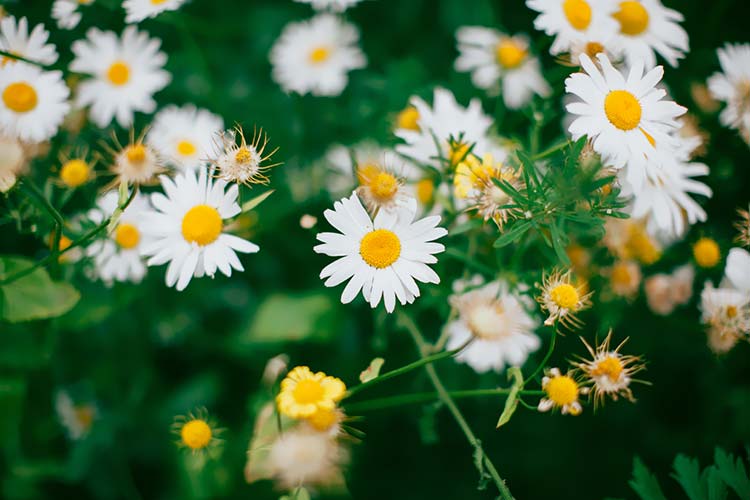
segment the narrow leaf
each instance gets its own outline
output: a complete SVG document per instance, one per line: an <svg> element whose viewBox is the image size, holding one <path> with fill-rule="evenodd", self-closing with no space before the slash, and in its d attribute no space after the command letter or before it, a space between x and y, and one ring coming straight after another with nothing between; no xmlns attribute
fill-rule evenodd
<svg viewBox="0 0 750 500"><path fill-rule="evenodd" d="M523 386L523 376L519 367L512 367L508 369L508 378L513 381L509 394L505 402L505 405L502 413L500 416L496 426L497 429L509 421L516 410L518 405L518 394Z"/></svg>

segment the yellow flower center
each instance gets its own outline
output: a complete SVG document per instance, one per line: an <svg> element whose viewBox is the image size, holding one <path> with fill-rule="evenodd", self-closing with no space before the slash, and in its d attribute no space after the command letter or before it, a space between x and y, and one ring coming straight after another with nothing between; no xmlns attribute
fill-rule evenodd
<svg viewBox="0 0 750 500"><path fill-rule="evenodd" d="M511 40L502 40L496 48L496 58L498 63L503 67L507 69L514 69L521 65L525 58L527 53L526 49Z"/></svg>
<svg viewBox="0 0 750 500"><path fill-rule="evenodd" d="M632 93L625 90L613 90L608 93L604 103L605 113L608 119L616 128L626 131L634 129L640 122L642 111L641 105Z"/></svg>
<svg viewBox="0 0 750 500"><path fill-rule="evenodd" d="M130 68L125 62L121 61L116 61L111 65L107 71L107 77L110 82L114 85L119 86L125 85L130 79Z"/></svg>
<svg viewBox="0 0 750 500"><path fill-rule="evenodd" d="M134 144L126 147L126 157L130 163L137 164L143 163L146 158L146 147L142 144Z"/></svg>
<svg viewBox="0 0 750 500"><path fill-rule="evenodd" d="M195 419L189 421L183 425L180 432L182 443L191 449L196 450L204 448L210 443L212 436L212 432L208 423L201 419Z"/></svg>
<svg viewBox="0 0 750 500"><path fill-rule="evenodd" d="M78 406L74 408L74 412L75 418L79 425L86 431L90 429L93 422L94 416L94 410L91 406L86 405L82 406Z"/></svg>
<svg viewBox="0 0 750 500"><path fill-rule="evenodd" d="M429 205L433 201L435 186L433 181L429 178L425 178L417 182L415 188L415 193L418 201L423 205Z"/></svg>
<svg viewBox="0 0 750 500"><path fill-rule="evenodd" d="M633 224L628 227L629 237L626 246L626 252L638 259L642 263L648 265L655 263L661 256L660 251L641 225Z"/></svg>
<svg viewBox="0 0 750 500"><path fill-rule="evenodd" d="M711 268L715 266L719 263L721 256L720 249L716 241L710 238L702 237L693 245L693 255L698 265L704 268Z"/></svg>
<svg viewBox="0 0 750 500"><path fill-rule="evenodd" d="M340 414L334 409L318 409L311 417L307 418L308 423L314 427L317 431L326 431L339 422L340 418Z"/></svg>
<svg viewBox="0 0 750 500"><path fill-rule="evenodd" d="M3 92L2 97L5 104L9 109L17 113L25 113L31 111L36 108L38 101L37 91L32 86L25 82L15 82L8 85Z"/></svg>
<svg viewBox="0 0 750 500"><path fill-rule="evenodd" d="M632 279L629 267L627 263L623 262L619 262L613 265L610 278L613 285L626 286L631 284Z"/></svg>
<svg viewBox="0 0 750 500"><path fill-rule="evenodd" d="M325 62L329 58L331 54L331 50L327 47L321 46L322 47L317 47L312 50L309 54L309 61L313 64L319 64Z"/></svg>
<svg viewBox="0 0 750 500"><path fill-rule="evenodd" d="M191 156L196 153L197 149L193 142L187 140L183 140L177 143L177 150L180 155L185 156Z"/></svg>
<svg viewBox="0 0 750 500"><path fill-rule="evenodd" d="M360 243L360 254L365 262L371 266L380 269L388 267L392 264L399 258L401 251L401 244L397 235L389 230L383 229L379 229L366 234L362 239Z"/></svg>
<svg viewBox="0 0 750 500"><path fill-rule="evenodd" d="M461 162L466 158L470 148L469 144L462 143L449 144L449 158L450 164L454 166L459 164Z"/></svg>
<svg viewBox="0 0 750 500"><path fill-rule="evenodd" d="M140 240L140 232L134 225L127 223L121 223L116 227L114 239L118 246L124 249L131 249L136 247Z"/></svg>
<svg viewBox="0 0 750 500"><path fill-rule="evenodd" d="M734 305L730 305L726 307L726 314L727 318L732 319L736 317L738 313L738 308Z"/></svg>
<svg viewBox="0 0 750 500"><path fill-rule="evenodd" d="M235 155L235 161L238 163L248 163L252 158L252 153L248 148L244 147L240 147Z"/></svg>
<svg viewBox="0 0 750 500"><path fill-rule="evenodd" d="M586 29L590 24L592 16L592 10L589 4L584 0L565 0L563 3L563 11L569 23L577 30L581 31Z"/></svg>
<svg viewBox="0 0 750 500"><path fill-rule="evenodd" d="M544 388L544 389L549 399L557 406L562 406L574 403L578 397L578 385L574 379L567 375L561 375L550 378Z"/></svg>
<svg viewBox="0 0 750 500"><path fill-rule="evenodd" d="M584 51L589 57L594 58L597 54L605 52L605 47L601 43L592 41L586 44Z"/></svg>
<svg viewBox="0 0 750 500"><path fill-rule="evenodd" d="M85 183L89 178L91 169L87 163L81 159L71 159L63 164L60 171L60 178L65 185L71 188L77 187Z"/></svg>
<svg viewBox="0 0 750 500"><path fill-rule="evenodd" d="M371 179L368 184L374 197L381 200L390 200L395 195L398 190L399 183L395 176L387 172L381 172Z"/></svg>
<svg viewBox="0 0 750 500"><path fill-rule="evenodd" d="M624 368L624 367L618 355L612 354L599 361L591 371L591 376L606 376L610 381L615 382L619 380Z"/></svg>
<svg viewBox="0 0 750 500"><path fill-rule="evenodd" d="M304 379L297 383L293 391L293 396L296 402L300 404L311 404L319 401L324 397L325 392L322 386L318 381L311 379Z"/></svg>
<svg viewBox="0 0 750 500"><path fill-rule="evenodd" d="M575 287L567 283L563 283L554 287L550 292L550 299L561 308L574 310L579 301L579 294Z"/></svg>
<svg viewBox="0 0 750 500"><path fill-rule="evenodd" d="M165 2L167 0L150 0L152 5L159 5Z"/></svg>
<svg viewBox="0 0 750 500"><path fill-rule="evenodd" d="M418 131L420 130L418 123L420 116L418 110L413 106L408 106L398 114L397 119L397 128Z"/></svg>
<svg viewBox="0 0 750 500"><path fill-rule="evenodd" d="M183 236L185 240L191 243L196 243L201 246L207 245L215 241L221 233L223 227L223 223L219 212L213 207L206 205L196 205L189 210L183 218L181 227Z"/></svg>
<svg viewBox="0 0 750 500"><path fill-rule="evenodd" d="M647 11L639 1L631 0L620 2L620 10L612 16L620 23L621 33L632 36L641 34L648 28L649 22L649 15Z"/></svg>
<svg viewBox="0 0 750 500"><path fill-rule="evenodd" d="M468 324L473 334L477 337L488 340L493 339L497 339L507 332L503 327L505 324L504 310L502 306L499 302L481 304L475 307L470 311L468 319Z"/></svg>

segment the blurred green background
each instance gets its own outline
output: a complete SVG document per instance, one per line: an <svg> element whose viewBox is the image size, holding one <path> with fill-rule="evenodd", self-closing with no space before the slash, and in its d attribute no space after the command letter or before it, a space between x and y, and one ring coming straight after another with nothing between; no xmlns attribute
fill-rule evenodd
<svg viewBox="0 0 750 500"><path fill-rule="evenodd" d="M84 297L72 312L59 319L16 325L0 324L0 496L7 498L278 498L270 483L245 484L242 471L257 404L269 395L259 382L267 358L283 352L290 356L292 365L305 364L353 383L374 356L385 357L387 371L417 358L411 339L382 313L374 313L360 300L346 307L338 303L339 289L325 289L317 275L328 260L312 252L316 230L301 230L298 218L307 213L320 217L331 202L311 166L331 143L349 144L368 137L392 145L392 119L414 93L430 98L433 86L447 86L464 104L473 96L483 97L487 113L497 104L472 88L467 75L454 72L456 27L479 24L530 34L558 102L567 72L546 54L550 39L532 29L533 14L522 1L456 0L366 0L345 14L360 30L368 68L352 73L348 88L337 98L286 96L270 78L269 49L286 23L312 17L310 7L287 0L192 0L179 11L142 23L141 28L162 39L174 82L156 97L160 105L191 102L223 115L227 123L263 126L286 166L274 170L271 187L277 190L260 208L251 233L262 252L242 258L245 274L193 281L183 294L163 286L163 269L150 269L146 283L105 288L77 274L71 278ZM520 410L500 432L494 429L503 399L465 400L459 404L516 498L636 498L628 486L634 456L639 456L660 476L668 498L681 498L676 482L666 478L676 452L695 455L706 465L716 445L737 453L750 439L750 348L745 342L720 359L708 350L694 300L667 319L651 314L642 297L632 303L599 304L587 317L583 335L590 339L614 325L618 338L631 337L625 351L645 356L652 386L636 386L637 404L611 403L596 412L589 406L578 419ZM478 478L466 440L443 407L412 407L370 413L357 425L368 437L354 448L347 486L353 498L494 498L493 490L477 491ZM706 204L710 223L697 227L653 268L668 270L689 259L689 243L704 233L718 239L725 253L730 248L735 209L748 203L750 151L735 132L719 127L717 115L699 113L689 90L719 68L714 49L724 43L749 41L742 1L664 2L684 13L692 51L676 70L667 68L665 80L676 100L694 111L711 138L705 162L713 168L708 181L716 196ZM173 417L204 405L225 430L223 454L199 475L190 474L169 430ZM96 404L98 415L87 440L68 442L55 414L54 399L59 389ZM69 45L90 26L121 31L123 15L114 1L98 0L74 32L52 31L63 61L70 60ZM434 340L447 313L447 287L424 287L424 296L411 309ZM504 376L477 376L468 367L444 361L437 368L449 388L466 389L506 385ZM5 225L0 240L0 253L41 257L46 252L38 239ZM51 26L48 1L1 2L12 13ZM431 389L422 372L374 389L372 396ZM523 113L505 113L499 105L497 129L505 135L526 137L528 121ZM575 334L560 338L552 364L559 365L584 349ZM436 269L446 284L462 271L460 262L444 256ZM529 256L524 263L528 271L552 265L544 256ZM719 280L722 268L696 274L697 292L708 278ZM77 193L79 207L87 207L96 188ZM88 131L81 138L94 144L109 131ZM549 140L563 135L558 125L544 129ZM35 175L46 176L50 163L41 161ZM459 248L466 243L457 235L445 243ZM139 116L139 127L148 124L148 117Z"/></svg>

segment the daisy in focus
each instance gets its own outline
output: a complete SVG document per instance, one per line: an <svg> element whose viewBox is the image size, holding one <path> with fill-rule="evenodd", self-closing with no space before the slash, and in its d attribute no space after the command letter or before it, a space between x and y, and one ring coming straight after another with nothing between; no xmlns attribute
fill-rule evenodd
<svg viewBox="0 0 750 500"><path fill-rule="evenodd" d="M265 152L269 141L268 136L261 130L254 129L252 139L248 142L241 127L237 126L233 131L222 131L214 137L212 152L205 161L216 167L216 176L225 181L248 185L255 184L268 184L270 181L266 173L281 163L271 164L264 163L274 155L278 148Z"/></svg>
<svg viewBox="0 0 750 500"><path fill-rule="evenodd" d="M296 2L310 4L316 11L327 10L334 12L342 12L355 5L362 0L295 0Z"/></svg>
<svg viewBox="0 0 750 500"><path fill-rule="evenodd" d="M204 164L212 146L214 136L222 130L224 126L223 119L204 109L199 109L193 105L189 104L181 107L171 105L164 108L156 114L146 137L146 142L168 163L180 169L195 169Z"/></svg>
<svg viewBox="0 0 750 500"><path fill-rule="evenodd" d="M539 348L541 340L533 333L539 323L527 311L532 304L525 303L524 298L510 291L509 283L502 281L494 281L478 288L450 297L450 304L458 313L458 318L445 326L450 337L445 348L453 350L465 345L472 339L474 339L468 346L455 356L458 361L467 364L478 373L484 373L490 370L500 373L505 366L522 366L529 354Z"/></svg>
<svg viewBox="0 0 750 500"><path fill-rule="evenodd" d="M475 86L488 91L490 95L501 94L506 106L511 109L518 109L529 103L535 94L545 97L552 91L542 75L538 58L530 56L528 40L522 36L508 36L496 30L477 26L460 27L456 34L458 44L459 56L455 63L455 70L462 72L471 72L471 79Z"/></svg>
<svg viewBox="0 0 750 500"><path fill-rule="evenodd" d="M44 71L38 67L26 63L18 62L0 67L0 93L2 97L0 104L0 133L30 143L38 143L51 138L56 134L65 116L71 108L68 99L70 93L62 78L62 71Z"/></svg>
<svg viewBox="0 0 750 500"><path fill-rule="evenodd" d="M95 0L54 0L52 7L51 16L57 23L58 28L63 29L70 30L76 27L80 22L82 15L79 9L83 6L91 5Z"/></svg>
<svg viewBox="0 0 750 500"><path fill-rule="evenodd" d="M335 96L341 94L348 82L348 71L365 67L367 61L365 56L358 46L359 32L355 26L331 14L320 14L307 21L290 23L286 26L270 51L270 59L273 66L272 77L286 92L295 92L302 95L309 93L318 96Z"/></svg>
<svg viewBox="0 0 750 500"><path fill-rule="evenodd" d="M189 170L177 175L172 179L166 176L160 177L164 193L152 193L151 200L155 210L143 214L143 234L151 239L143 248L143 254L150 256L147 264L151 266L169 263L166 273L166 285L181 291L185 289L193 277L214 276L217 270L230 277L233 269L240 271L245 270L235 252L254 253L260 249L257 245L225 232L225 221L239 214L241 210L237 202L239 188L234 184L226 190L227 184L224 180L211 181L205 168L197 175Z"/></svg>
<svg viewBox="0 0 750 500"><path fill-rule="evenodd" d="M545 397L541 399L538 405L538 411L545 412L556 408L560 408L562 414L569 414L575 416L580 415L583 410L579 400L580 395L587 395L591 390L587 387L582 387L579 382L572 373L562 374L558 368L553 368L546 371L545 375L542 380L542 390L546 393Z"/></svg>
<svg viewBox="0 0 750 500"><path fill-rule="evenodd" d="M172 426L172 431L178 438L177 443L179 447L189 451L193 454L205 453L221 443L219 436L223 430L216 427L216 423L210 418L205 408L201 408L193 412L176 417Z"/></svg>
<svg viewBox="0 0 750 500"><path fill-rule="evenodd" d="M726 103L726 108L720 113L720 120L723 125L738 130L743 139L750 145L750 44L727 44L722 48L717 49L718 56L722 71L713 74L708 80L708 88L713 98Z"/></svg>
<svg viewBox="0 0 750 500"><path fill-rule="evenodd" d="M133 23L137 23L146 19L155 17L159 14L166 11L173 11L178 9L186 0L123 0L122 5L126 13L125 22L129 24Z"/></svg>
<svg viewBox="0 0 750 500"><path fill-rule="evenodd" d="M171 80L170 74L163 69L167 59L166 55L159 50L161 43L158 39L150 38L146 32L139 32L134 26L127 26L119 39L114 32L92 28L88 30L86 39L74 42L71 48L75 56L69 70L93 76L82 81L78 88L76 102L78 106L90 106L90 118L97 126L105 128L114 118L121 127L128 128L133 122L135 112L151 113L155 111L157 105L152 96L165 87Z"/></svg>
<svg viewBox="0 0 750 500"><path fill-rule="evenodd" d="M594 292L587 292L587 284L573 284L571 271L564 272L555 271L544 276L540 294L537 299L542 309L548 313L548 317L543 324L550 326L559 321L564 326L571 328L580 328L583 324L576 316L581 311L587 309L591 306L591 297Z"/></svg>
<svg viewBox="0 0 750 500"><path fill-rule="evenodd" d="M340 379L329 376L322 372L313 373L307 366L299 366L292 369L281 382L280 391L276 398L276 402L279 412L284 415L295 419L311 417L322 410L331 411L335 409L338 402L343 398L346 391L346 386Z"/></svg>
<svg viewBox="0 0 750 500"><path fill-rule="evenodd" d="M0 50L7 52L31 61L45 65L54 64L58 59L58 54L54 45L48 43L49 33L42 24L37 24L29 34L28 22L25 17L18 20L11 15L0 20ZM1 57L2 65L16 62L11 58Z"/></svg>
<svg viewBox="0 0 750 500"><path fill-rule="evenodd" d="M95 241L86 250L86 255L94 260L94 276L103 281L106 285L111 286L115 281L137 283L141 282L146 273L146 266L141 254L144 241L142 234L143 221L142 217L150 208L147 198L138 192L130 203L121 214L113 231L106 238ZM119 195L117 191L109 191L97 199L96 208L89 212L88 218L97 225L112 216L117 208Z"/></svg>
<svg viewBox="0 0 750 500"><path fill-rule="evenodd" d="M334 287L348 280L341 297L342 304L350 303L360 292L373 309L383 300L387 312L393 312L397 298L401 305L413 302L420 292L416 282L438 284L441 278L427 265L438 262L434 254L444 252L444 246L434 241L448 234L446 229L438 227L440 216L432 216L415 221L416 201L412 199L412 206L394 211L380 210L372 221L355 192L349 197L336 202L333 210L326 210L324 214L329 223L341 233L324 232L317 235L317 239L323 243L314 247L315 252L338 258L320 272L321 279L326 279L325 286Z"/></svg>

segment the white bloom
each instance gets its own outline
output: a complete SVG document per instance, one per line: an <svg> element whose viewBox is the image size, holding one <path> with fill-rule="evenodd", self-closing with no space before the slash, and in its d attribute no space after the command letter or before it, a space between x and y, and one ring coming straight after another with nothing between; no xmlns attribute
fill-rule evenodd
<svg viewBox="0 0 750 500"><path fill-rule="evenodd" d="M166 162L180 169L194 169L204 164L213 144L214 136L223 129L224 124L222 118L206 110L197 108L191 104L180 107L172 105L166 107L157 113L145 141L153 147Z"/></svg>
<svg viewBox="0 0 750 500"><path fill-rule="evenodd" d="M106 238L93 242L86 250L86 254L94 259L95 269L95 275L110 286L114 281L139 283L146 274L146 266L140 253L144 243L142 217L150 208L147 198L143 195L137 194L122 213L114 230ZM118 199L119 195L117 191L110 191L101 196L96 203L97 207L89 212L89 219L96 224L100 224L114 213L118 205Z"/></svg>
<svg viewBox="0 0 750 500"><path fill-rule="evenodd" d="M342 12L355 5L362 0L294 0L298 2L310 4L315 10L329 10L335 12Z"/></svg>
<svg viewBox="0 0 750 500"><path fill-rule="evenodd" d="M278 148L266 153L266 148L269 141L268 136L262 130L254 129L252 139L248 142L241 127L237 126L234 130L222 131L215 136L212 151L207 160L209 164L217 167L216 176L228 182L235 182L247 185L256 184L267 184L271 181L266 174L270 169L280 164L266 164L265 161L271 158Z"/></svg>
<svg viewBox="0 0 750 500"><path fill-rule="evenodd" d="M456 71L471 72L472 82L479 88L487 90L496 95L502 85L501 93L506 106L511 109L517 109L530 102L534 94L546 97L551 91L549 86L542 76L538 59L529 55L529 47L528 40L520 35L511 37L493 29L475 26L460 27L457 33L459 56L455 63Z"/></svg>
<svg viewBox="0 0 750 500"><path fill-rule="evenodd" d="M492 370L499 372L507 365L514 366L522 366L529 354L539 348L541 340L533 333L539 322L532 318L527 311L531 306L521 296L510 292L508 284L503 281L493 281L479 288L450 297L450 304L458 311L459 317L445 326L450 336L447 345L448 350L457 349L473 338L473 342L455 356L458 361L466 363L479 373L483 373Z"/></svg>
<svg viewBox="0 0 750 500"><path fill-rule="evenodd" d="M714 98L726 103L726 107L720 114L721 124L739 130L744 140L750 144L750 44L728 44L717 50L719 61L722 69L722 73L715 73L708 79L708 85L710 92Z"/></svg>
<svg viewBox="0 0 750 500"><path fill-rule="evenodd" d="M351 196L334 203L334 210L326 210L324 214L329 223L341 233L324 232L317 235L317 239L323 243L313 248L316 252L339 258L321 270L320 276L329 288L349 280L341 296L342 303L349 303L361 292L366 301L374 308L383 300L387 311L392 313L397 298L402 305L413 302L420 292L416 282L439 284L439 276L427 265L438 262L433 255L444 251L444 246L433 241L447 235L447 230L436 226L441 221L438 215L414 221L416 201L412 200L412 206L395 211L379 211L373 222L355 192Z"/></svg>
<svg viewBox="0 0 750 500"><path fill-rule="evenodd" d="M97 417L97 411L96 407L90 404L76 404L67 392L61 391L57 393L55 400L55 409L61 424L65 429L68 435L71 440L78 440L84 438L90 430L94 421Z"/></svg>
<svg viewBox="0 0 750 500"><path fill-rule="evenodd" d="M0 193L4 193L8 191L15 185L18 176L27 164L26 153L22 143L16 139L0 135Z"/></svg>
<svg viewBox="0 0 750 500"><path fill-rule="evenodd" d="M289 489L297 488L301 485L325 485L334 483L338 481L341 473L341 468L348 460L348 455L338 442L327 433L317 432L305 426L300 427L287 431L280 435L271 446L268 458L268 464L271 474L278 480L281 487Z"/></svg>
<svg viewBox="0 0 750 500"><path fill-rule="evenodd" d="M0 19L0 50L7 52L44 65L54 64L58 59L58 55L55 46L48 43L49 33L42 24L37 24L29 34L27 18L23 17L19 20L12 16ZM5 63L13 61L11 58L3 57Z"/></svg>
<svg viewBox="0 0 750 500"><path fill-rule="evenodd" d="M531 9L540 13L534 21L534 27L550 36L556 37L549 51L554 55L569 51L574 43L592 41L602 41L617 30L617 22L611 17L617 9L617 4L612 0L527 0L526 5Z"/></svg>
<svg viewBox="0 0 750 500"><path fill-rule="evenodd" d="M217 270L230 277L233 269L243 271L243 267L235 252L254 253L260 249L257 245L233 235L225 233L224 221L239 214L241 210L237 202L238 186L234 184L225 192L227 184L224 180L211 181L206 169L201 169L197 179L194 171L187 170L171 179L165 176L160 177L164 193L156 193L151 196L151 201L156 210L143 215L143 233L155 239L144 246L143 253L150 256L147 264L151 266L169 263L166 274L166 284L171 287L176 285L178 291L185 289L192 277L214 276Z"/></svg>
<svg viewBox="0 0 750 500"><path fill-rule="evenodd" d="M750 333L750 293L728 287L715 288L710 282L706 282L702 291L700 307L702 322L713 331L713 335L722 338L736 338Z"/></svg>
<svg viewBox="0 0 750 500"><path fill-rule="evenodd" d="M170 11L177 10L186 0L123 0L122 5L126 13L125 23L137 23L148 18L152 18L165 11Z"/></svg>
<svg viewBox="0 0 750 500"><path fill-rule="evenodd" d="M270 51L270 59L273 66L272 77L287 92L325 96L335 96L341 94L348 82L348 72L366 66L366 57L358 46L359 34L355 26L331 14L320 14L307 21L290 23L286 26Z"/></svg>
<svg viewBox="0 0 750 500"><path fill-rule="evenodd" d="M125 182L129 184L147 184L154 180L154 177L164 170L162 160L155 150L149 146L142 143L142 139L135 140L115 153L111 169L118 177L118 182Z"/></svg>
<svg viewBox="0 0 750 500"><path fill-rule="evenodd" d="M681 13L663 6L660 0L627 0L619 3L619 9L613 16L619 23L619 30L618 43L624 54L627 65L632 67L640 61L648 69L653 68L656 64L655 52L662 56L674 68L689 49L688 34L678 23L684 20Z"/></svg>
<svg viewBox="0 0 750 500"><path fill-rule="evenodd" d="M734 289L739 290L750 296L750 252L741 248L735 248L730 249L727 257L725 269L725 280Z"/></svg>
<svg viewBox="0 0 750 500"><path fill-rule="evenodd" d="M3 134L33 143L41 142L54 136L70 107L68 102L69 90L64 82L60 71L44 71L33 65L19 62L0 67L0 91L2 98L0 105L0 130Z"/></svg>
<svg viewBox="0 0 750 500"><path fill-rule="evenodd" d="M70 30L76 27L79 23L82 16L78 9L83 5L90 5L95 0L55 0L52 6L51 17L56 20L58 28Z"/></svg>
<svg viewBox="0 0 750 500"><path fill-rule="evenodd" d="M96 28L91 28L87 33L87 39L73 42L72 49L75 57L70 66L71 71L92 75L93 78L82 81L79 87L76 101L79 106L91 106L90 112L91 120L100 127L106 127L115 118L121 127L129 127L133 122L134 112L152 113L157 107L152 95L164 88L169 82L172 76L162 69L167 60L166 54L159 51L161 41L149 38L146 32L138 32L134 26L128 26L124 31L121 38L111 31L104 32Z"/></svg>

